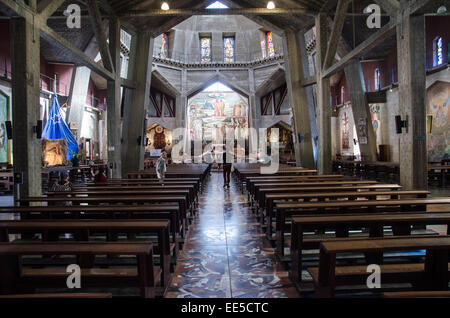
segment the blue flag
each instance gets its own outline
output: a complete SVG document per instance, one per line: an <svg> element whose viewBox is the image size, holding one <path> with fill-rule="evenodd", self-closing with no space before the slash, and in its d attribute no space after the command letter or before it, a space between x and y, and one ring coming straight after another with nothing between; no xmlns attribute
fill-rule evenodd
<svg viewBox="0 0 450 318"><path fill-rule="evenodd" d="M53 97L53 101L51 110L48 115L48 119L42 134L42 138L53 140L60 139L65 139L67 143L67 160L71 160L73 154L78 153L78 144L64 120L62 116L63 115L61 111L57 96L54 93Z"/></svg>

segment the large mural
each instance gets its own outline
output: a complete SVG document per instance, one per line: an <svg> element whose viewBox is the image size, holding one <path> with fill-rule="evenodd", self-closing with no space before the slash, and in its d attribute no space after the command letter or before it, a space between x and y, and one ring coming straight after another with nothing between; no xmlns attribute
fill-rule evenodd
<svg viewBox="0 0 450 318"><path fill-rule="evenodd" d="M427 111L429 115L432 115L432 130L428 140L428 161L439 161L443 159L450 159L450 110L449 112L450 104L450 83L438 81L427 89Z"/></svg>
<svg viewBox="0 0 450 318"><path fill-rule="evenodd" d="M3 163L7 163L9 158L8 140L7 135L6 129L6 125L5 123L8 119L9 100L7 95L0 92L0 162Z"/></svg>
<svg viewBox="0 0 450 318"><path fill-rule="evenodd" d="M200 138L205 141L213 141L217 133L225 136L227 128L235 129L235 134L247 140L248 136L248 99L245 97L235 92L202 92L189 99L188 104L188 122L189 136L190 140L194 140Z"/></svg>

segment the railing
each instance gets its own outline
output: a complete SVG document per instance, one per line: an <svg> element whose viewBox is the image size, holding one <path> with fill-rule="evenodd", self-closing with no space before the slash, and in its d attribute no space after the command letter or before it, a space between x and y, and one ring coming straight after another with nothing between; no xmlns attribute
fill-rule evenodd
<svg viewBox="0 0 450 318"><path fill-rule="evenodd" d="M199 54L186 54L183 52L171 52L169 57L162 56L160 52L156 51L153 56L154 58L169 62L184 64L202 64L206 65L219 64L228 64L232 65L239 64L248 64L258 62L269 61L273 59L279 59L284 56L281 54L276 54L271 57L262 58L261 55L251 53L235 54L233 62L225 62L224 56L218 55L219 56L214 55L211 57L211 61L206 62L202 62Z"/></svg>

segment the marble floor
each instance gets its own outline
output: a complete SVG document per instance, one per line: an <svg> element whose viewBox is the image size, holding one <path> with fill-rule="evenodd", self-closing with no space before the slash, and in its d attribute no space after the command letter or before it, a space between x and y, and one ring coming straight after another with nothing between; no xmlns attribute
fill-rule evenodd
<svg viewBox="0 0 450 318"><path fill-rule="evenodd" d="M246 196L242 195L237 185L232 181L229 189L223 189L223 183L222 174L213 172L203 194L200 199L199 210L191 226L183 249L180 254L170 286L166 296L170 298L206 297L247 298L264 298L299 297L297 290L289 278L288 273L275 258L274 251L260 228L255 216L251 212L246 201Z"/></svg>

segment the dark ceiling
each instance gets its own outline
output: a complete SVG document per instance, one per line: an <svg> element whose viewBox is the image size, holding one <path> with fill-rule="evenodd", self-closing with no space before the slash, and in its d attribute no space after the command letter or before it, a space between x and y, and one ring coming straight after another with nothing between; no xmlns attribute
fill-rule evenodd
<svg viewBox="0 0 450 318"><path fill-rule="evenodd" d="M58 9L48 21L48 25L78 48L84 50L94 35L88 17L86 0L68 0ZM355 0L350 3L347 16L343 30L343 40L349 48L355 47L377 31L377 29L369 29L366 24L367 16L362 15L364 8L375 0ZM262 25L266 24L282 30L289 29L300 30L312 27L314 23L314 17L308 15L290 14L279 15L249 16L247 17ZM170 29L190 16L153 16L151 17L122 17L121 20L124 26L128 26L138 31L144 29L151 30L156 30L161 33ZM106 18L111 14L120 16L130 10L160 9L161 0L98 0L102 15ZM296 9L305 9L309 11L318 12L323 9L332 19L336 8L337 0L275 0L277 8ZM41 44L43 56L50 61L61 62L77 62L73 55L65 49L56 45L49 39L43 37ZM82 10L82 29L68 29L63 12L68 5L73 3L79 4ZM216 0L203 1L195 0L168 0L172 9L193 9L204 8ZM232 8L265 8L268 0L223 0L222 2ZM380 45L367 55L365 59L383 58L395 43L395 36ZM449 4L450 0L430 0L427 6L423 7L423 12L435 12L440 5ZM0 12L8 16L15 15L0 4ZM389 22L389 17L383 12L382 24Z"/></svg>

